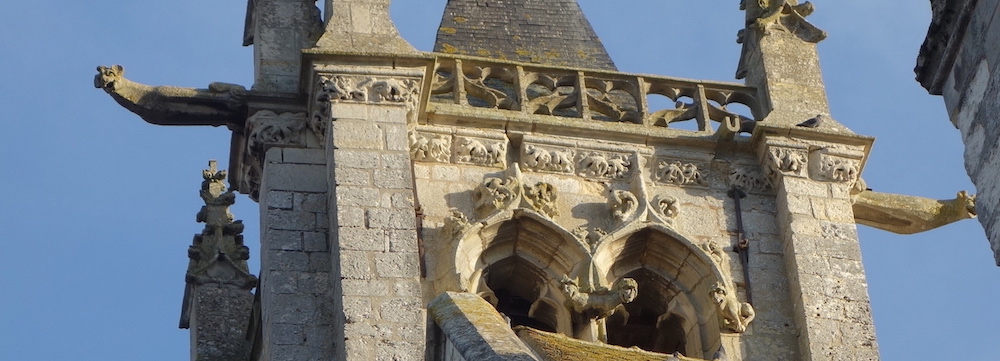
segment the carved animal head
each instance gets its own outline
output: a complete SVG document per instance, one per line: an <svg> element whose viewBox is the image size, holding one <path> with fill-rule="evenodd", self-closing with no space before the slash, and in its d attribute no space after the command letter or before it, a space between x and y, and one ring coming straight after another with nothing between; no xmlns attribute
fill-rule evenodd
<svg viewBox="0 0 1000 361"><path fill-rule="evenodd" d="M634 279L630 278L624 278L617 281L614 286L615 291L619 294L623 303L630 303L637 297L638 287L637 283Z"/></svg>
<svg viewBox="0 0 1000 361"><path fill-rule="evenodd" d="M124 68L120 65L114 65L110 67L98 66L96 69L98 73L95 77L94 82L95 87L110 91L115 89L116 84L124 79Z"/></svg>
<svg viewBox="0 0 1000 361"><path fill-rule="evenodd" d="M717 304L723 304L727 297L728 292L723 284L721 282L713 285L713 286L709 292L711 299Z"/></svg>
<svg viewBox="0 0 1000 361"><path fill-rule="evenodd" d="M958 192L956 202L958 206L962 208L966 213L966 218L974 218L977 216L976 207L976 195L969 195L965 190Z"/></svg>

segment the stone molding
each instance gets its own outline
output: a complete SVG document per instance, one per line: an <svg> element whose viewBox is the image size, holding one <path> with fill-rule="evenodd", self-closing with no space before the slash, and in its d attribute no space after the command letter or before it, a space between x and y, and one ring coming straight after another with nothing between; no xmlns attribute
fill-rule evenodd
<svg viewBox="0 0 1000 361"><path fill-rule="evenodd" d="M769 141L765 147L763 161L766 167L768 177L774 189L779 180L778 176L788 177L805 178L820 182L840 182L852 184L858 181L860 175L862 162L865 156L864 152L846 149L830 144L778 141Z"/></svg>
<svg viewBox="0 0 1000 361"><path fill-rule="evenodd" d="M320 72L315 75L312 104L312 109L309 127L321 140L325 138L328 122L333 121L332 105L336 103L391 104L404 105L413 111L419 101L420 87L420 78L386 74L347 74Z"/></svg>

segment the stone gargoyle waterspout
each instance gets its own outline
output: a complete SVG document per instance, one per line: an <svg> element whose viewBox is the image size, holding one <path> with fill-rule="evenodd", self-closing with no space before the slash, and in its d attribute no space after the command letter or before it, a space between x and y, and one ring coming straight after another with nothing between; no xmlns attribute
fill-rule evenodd
<svg viewBox="0 0 1000 361"><path fill-rule="evenodd" d="M98 66L94 82L95 88L101 88L113 97L119 104L139 116L148 123L160 125L206 125L217 126L226 125L231 129L239 129L247 118L246 90L243 86L225 83L211 83L207 89L188 88L169 86L151 86L133 82L124 78L124 68L120 65L107 66Z"/></svg>
<svg viewBox="0 0 1000 361"><path fill-rule="evenodd" d="M859 180L859 184L855 188L853 199L853 212L857 223L900 234L912 234L926 231L965 219L976 218L976 197L964 191L958 191L956 199L938 200L914 196L877 192L866 188L863 180Z"/></svg>

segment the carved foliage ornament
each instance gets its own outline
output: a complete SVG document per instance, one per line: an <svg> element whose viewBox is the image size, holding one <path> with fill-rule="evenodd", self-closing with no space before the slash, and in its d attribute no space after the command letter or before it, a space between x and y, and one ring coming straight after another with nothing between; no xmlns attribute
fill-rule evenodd
<svg viewBox="0 0 1000 361"><path fill-rule="evenodd" d="M609 154L602 152L592 151L579 154L576 162L578 174L585 177L607 178L614 179L624 179L630 172L633 163L628 155L620 154Z"/></svg>
<svg viewBox="0 0 1000 361"><path fill-rule="evenodd" d="M698 165L691 163L686 163L679 161L673 161L665 159L659 159L653 173L654 180L663 183L678 185L706 185L707 183Z"/></svg>
<svg viewBox="0 0 1000 361"><path fill-rule="evenodd" d="M327 123L332 119L331 104L339 102L377 103L401 103L413 106L418 99L419 89L419 80L414 78L402 78L350 75L340 75L326 74L318 77L314 99L315 103L309 128L321 139L325 137Z"/></svg>
<svg viewBox="0 0 1000 361"><path fill-rule="evenodd" d="M818 164L818 179L841 182L855 182L858 178L860 174L860 166L858 161L840 157L825 155L821 155Z"/></svg>
<svg viewBox="0 0 1000 361"><path fill-rule="evenodd" d="M422 134L414 131L408 133L410 153L412 161L431 162L448 163L451 155L451 136L442 134Z"/></svg>
<svg viewBox="0 0 1000 361"><path fill-rule="evenodd" d="M505 139L486 139L470 137L456 137L455 142L454 163L493 167L503 167L506 165L507 143Z"/></svg>
<svg viewBox="0 0 1000 361"><path fill-rule="evenodd" d="M512 177L502 178L491 177L485 179L484 182L477 187L473 195L476 213L479 219L484 219L490 215L511 205L520 195L520 184L518 180Z"/></svg>
<svg viewBox="0 0 1000 361"><path fill-rule="evenodd" d="M304 140L301 133L307 127L305 113L286 113L278 114L269 110L261 110L248 118L248 130L247 145L249 154L258 158L263 157L264 147L272 144L291 145L304 145Z"/></svg>
<svg viewBox="0 0 1000 361"><path fill-rule="evenodd" d="M805 150L780 147L772 147L769 152L769 165L772 172L797 175L801 175L807 164L808 160Z"/></svg>
<svg viewBox="0 0 1000 361"><path fill-rule="evenodd" d="M735 187L747 192L766 192L771 189L771 185L757 166L745 165L731 165L729 171L728 179L730 187Z"/></svg>
<svg viewBox="0 0 1000 361"><path fill-rule="evenodd" d="M526 170L537 171L542 171L572 174L575 169L574 154L572 150L560 148L545 148L537 145L529 144L525 144L523 148L523 152L521 156L521 162Z"/></svg>

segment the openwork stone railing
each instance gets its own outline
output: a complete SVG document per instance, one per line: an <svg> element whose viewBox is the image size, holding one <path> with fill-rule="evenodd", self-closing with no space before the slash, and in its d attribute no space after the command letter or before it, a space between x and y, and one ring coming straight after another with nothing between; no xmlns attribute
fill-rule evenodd
<svg viewBox="0 0 1000 361"><path fill-rule="evenodd" d="M475 58L437 57L431 88L429 102L452 104L533 114L560 116L610 122L620 122L662 127L675 127L678 122L697 121L697 131L713 131L712 121L728 125L729 129L749 132L754 122L762 117L762 108L756 97L756 89L735 83L709 82L675 78L592 70L572 69L495 61ZM733 106L740 104L746 107Z"/></svg>

